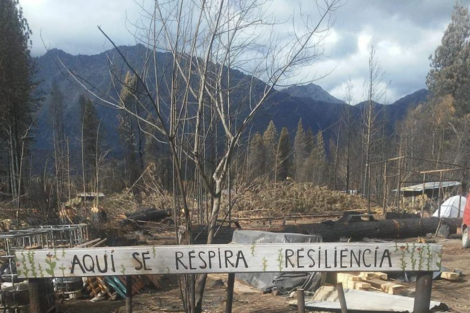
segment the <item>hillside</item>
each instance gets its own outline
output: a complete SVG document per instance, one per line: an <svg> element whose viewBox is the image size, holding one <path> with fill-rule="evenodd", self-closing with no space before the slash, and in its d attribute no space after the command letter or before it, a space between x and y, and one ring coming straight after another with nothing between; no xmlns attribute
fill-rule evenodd
<svg viewBox="0 0 470 313"><path fill-rule="evenodd" d="M79 143L80 133L78 114L77 100L80 94L84 94L89 97L94 98L68 74L61 63L67 68L82 77L88 84L89 88L102 97L109 99L115 99L120 90L116 90L110 77L110 66L117 78L122 79L128 69L114 49L95 55L70 55L59 49L52 49L42 56L35 59L38 66L37 78L40 82L39 89L45 98L37 123L35 150L43 151L43 157L47 156L51 149L52 144L50 123L48 117L49 95L52 82L56 81L64 95L64 113L66 121L66 132L70 139L71 149L76 149ZM305 129L311 128L315 132L321 129L326 130L325 137L329 137L332 125L336 123L346 104L330 95L319 86L311 84L304 86L294 86L283 91L276 92L271 96L263 109L259 111L249 132L263 131L271 119L278 128L287 127L291 134L294 133L299 119L302 118ZM376 110L383 108L388 120L389 127L392 131L396 121L402 118L409 107L425 100L427 95L427 90L420 90L389 105L376 104ZM120 152L117 131L117 117L118 111L101 103L96 107L106 134L105 142L112 154L119 156ZM132 66L140 69L144 63L147 51L145 47L141 45L120 47ZM166 63L171 61L171 55L164 53L157 53L157 64L162 69ZM239 71L231 71L231 76L240 81L253 79ZM363 104L359 104L353 108L354 113L359 114ZM264 83L256 79L259 89L264 88ZM148 79L150 87L155 78L150 74Z"/></svg>

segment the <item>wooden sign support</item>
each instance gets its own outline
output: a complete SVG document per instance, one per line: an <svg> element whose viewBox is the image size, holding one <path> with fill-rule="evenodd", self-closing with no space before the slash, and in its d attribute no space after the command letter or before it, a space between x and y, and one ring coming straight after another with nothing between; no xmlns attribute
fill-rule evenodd
<svg viewBox="0 0 470 313"><path fill-rule="evenodd" d="M226 312L231 312L232 293L235 273L278 272L334 272L357 271L415 271L421 273L417 280L415 309L414 313L425 313L429 308L432 280L429 273L441 270L442 246L433 244L399 243L297 243L279 244L267 244L190 245L168 246L147 246L34 250L16 250L16 265L19 278L38 279L56 277L127 276L126 306L129 313L132 309L132 275L171 274L230 273Z"/></svg>
<svg viewBox="0 0 470 313"><path fill-rule="evenodd" d="M430 306L431 297L432 289L432 281L433 277L432 272L419 272L417 276L416 285L415 297L414 306L413 312L420 313L429 312Z"/></svg>
<svg viewBox="0 0 470 313"><path fill-rule="evenodd" d="M297 301L298 313L305 313L305 294L303 289L298 289L296 292Z"/></svg>
<svg viewBox="0 0 470 313"><path fill-rule="evenodd" d="M132 313L132 286L133 282L132 281L132 276L126 276L126 313Z"/></svg>
<svg viewBox="0 0 470 313"><path fill-rule="evenodd" d="M228 275L227 290L226 309L226 313L232 313L233 295L235 280L235 273L229 273Z"/></svg>

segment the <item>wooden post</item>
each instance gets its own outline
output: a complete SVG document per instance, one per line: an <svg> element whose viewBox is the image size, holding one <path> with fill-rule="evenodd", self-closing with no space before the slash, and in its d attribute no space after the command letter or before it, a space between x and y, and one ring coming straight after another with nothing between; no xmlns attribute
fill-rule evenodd
<svg viewBox="0 0 470 313"><path fill-rule="evenodd" d="M441 218L441 209L440 211L441 205L441 200L442 196L443 196L441 191L442 187L442 172L440 172L439 175L439 181L438 198L437 208L438 210L438 218ZM437 235L437 232L439 229L436 232Z"/></svg>
<svg viewBox="0 0 470 313"><path fill-rule="evenodd" d="M226 313L230 313L232 312L233 296L234 287L235 279L235 273L229 273L228 276L227 289L226 308Z"/></svg>
<svg viewBox="0 0 470 313"><path fill-rule="evenodd" d="M343 288L343 284L342 283L338 283L336 288L338 293L338 296L340 304L341 309L341 313L347 313L347 306L344 292Z"/></svg>
<svg viewBox="0 0 470 313"><path fill-rule="evenodd" d="M132 276L128 275L127 277L126 275L126 313L132 313Z"/></svg>
<svg viewBox="0 0 470 313"><path fill-rule="evenodd" d="M368 182L367 188L368 204L368 208L367 206L369 216L369 220L371 220L371 184L371 165L369 164L367 164Z"/></svg>
<svg viewBox="0 0 470 313"><path fill-rule="evenodd" d="M48 306L45 283L46 281L45 279L31 278L30 277L28 287L29 289L30 307L29 313L39 313L48 312Z"/></svg>
<svg viewBox="0 0 470 313"><path fill-rule="evenodd" d="M383 197L383 214L385 217L386 212L387 198L387 161L385 161L384 170L384 180Z"/></svg>
<svg viewBox="0 0 470 313"><path fill-rule="evenodd" d="M424 208L426 203L425 202L425 188L426 174L423 174L423 183L422 198L423 204L421 208L421 218L424 218Z"/></svg>
<svg viewBox="0 0 470 313"><path fill-rule="evenodd" d="M400 211L401 197L401 174L402 176L401 169L401 157L398 161L398 178L397 195L397 209L398 213Z"/></svg>
<svg viewBox="0 0 470 313"><path fill-rule="evenodd" d="M415 297L413 313L428 313L429 311L431 298L432 284L432 272L418 272L417 276Z"/></svg>
<svg viewBox="0 0 470 313"><path fill-rule="evenodd" d="M463 194L464 196L463 189L463 176L462 174L461 185L460 183L459 194L459 204L458 209L457 218L460 218L461 216L461 201Z"/></svg>
<svg viewBox="0 0 470 313"><path fill-rule="evenodd" d="M305 299L304 290L302 289L298 289L296 292L297 299L298 313L305 313Z"/></svg>

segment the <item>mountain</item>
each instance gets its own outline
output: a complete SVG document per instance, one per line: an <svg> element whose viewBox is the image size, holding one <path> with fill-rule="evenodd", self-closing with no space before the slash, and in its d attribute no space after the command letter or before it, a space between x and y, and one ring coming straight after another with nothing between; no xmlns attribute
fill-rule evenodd
<svg viewBox="0 0 470 313"><path fill-rule="evenodd" d="M288 88L283 90L285 92L294 97L309 98L313 100L328 103L344 104L345 102L338 99L332 96L324 90L319 86L312 83L300 86L294 85Z"/></svg>
<svg viewBox="0 0 470 313"><path fill-rule="evenodd" d="M51 84L55 81L64 95L65 132L70 140L70 150L79 149L80 145L81 132L77 99L81 93L95 100L97 96L106 99L117 99L119 92L113 80L123 80L128 68L114 49L95 55L70 55L59 49L52 49L42 56L35 59L38 69L36 80L40 82L38 91L46 98L37 119L34 150L42 158L47 158L51 156L52 144L52 129L48 113ZM300 117L306 130L311 128L314 133L325 129L325 143L331 135L333 130L332 126L339 120L340 116L347 104L333 97L317 85L311 84L304 86L294 86L281 91L272 92L265 106L257 113L251 127L247 132L265 131L270 119L274 121L279 132L282 127L287 127L293 137ZM117 129L118 121L118 110L101 102L96 108L100 119L102 127L105 131L105 147L111 151L111 157L119 157L121 151ZM383 108L390 128L392 132L396 121L402 119L409 108L426 99L427 90L420 90L389 105L376 104L377 109ZM147 49L142 45L120 47L121 52L126 55L131 65L136 68L141 68L143 64L150 62L150 67L156 61L158 68L165 68L173 58L169 53L158 53L156 60L149 61L146 57ZM236 70L230 71L232 81L242 82L244 81L255 82L254 90L260 90L260 95L265 86L264 82ZM246 107L245 95L240 92L230 95L235 102ZM81 77L89 92L82 86L65 70L64 66ZM364 105L352 106L353 112L359 116ZM149 86L154 86L155 78L151 72L148 76ZM245 117L247 111L241 108L240 120ZM166 79L172 74L166 71L160 75ZM110 76L110 67L114 72L112 80ZM90 95L89 91L95 92L95 96Z"/></svg>

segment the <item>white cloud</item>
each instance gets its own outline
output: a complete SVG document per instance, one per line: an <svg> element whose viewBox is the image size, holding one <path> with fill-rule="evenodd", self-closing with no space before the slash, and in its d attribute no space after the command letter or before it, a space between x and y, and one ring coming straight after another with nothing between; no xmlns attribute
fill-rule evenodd
<svg viewBox="0 0 470 313"><path fill-rule="evenodd" d="M330 74L316 83L339 99L344 98L344 88L349 79L354 85L356 102L361 100L364 79L367 75L367 67L371 44L376 47L378 59L391 82L388 94L390 102L421 88L425 88L425 78L429 68L429 56L440 43L443 32L449 23L454 1L427 0L419 1L400 0L392 1L360 0L350 0L337 11L334 26L324 43L325 57L317 61L314 65L303 68L296 76L289 79L289 83L296 83L295 79L307 80ZM135 44L132 25L126 20L134 22L140 18L140 5L144 0L131 1L127 0L19 0L33 32L33 42L32 55L42 55L46 50L41 42L40 33L48 47L61 49L72 54L96 54L112 48L97 28L97 24L101 26L118 45ZM293 25L287 22L292 15L299 21L311 12L313 22L317 13L314 0L274 0L266 2L265 7L277 20L285 23L274 29L279 39L292 37ZM460 1L468 7L470 0Z"/></svg>

